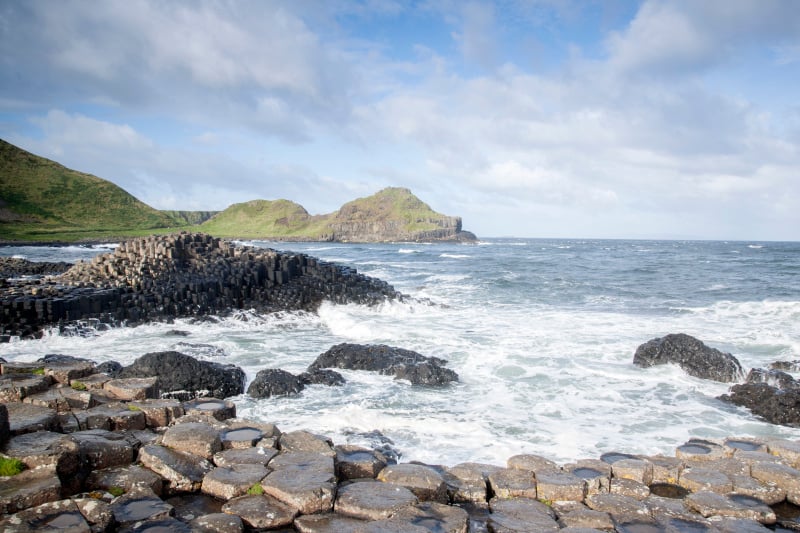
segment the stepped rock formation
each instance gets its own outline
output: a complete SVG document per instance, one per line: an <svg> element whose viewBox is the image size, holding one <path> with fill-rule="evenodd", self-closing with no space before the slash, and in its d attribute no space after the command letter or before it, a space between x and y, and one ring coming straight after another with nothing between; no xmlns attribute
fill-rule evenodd
<svg viewBox="0 0 800 533"><path fill-rule="evenodd" d="M97 256L90 262L78 263L61 276L30 281L7 281L0 289L0 340L9 340L9 336L37 336L46 327L56 325L64 326L79 320L94 319L105 322L136 324L145 321L191 316L202 316L246 309L267 312L287 310L314 310L325 300L341 303L374 304L402 296L385 282L359 274L355 269L330 263L302 254L282 253L274 250L240 246L203 234L180 233L175 235L140 238L122 243L113 253Z"/></svg>

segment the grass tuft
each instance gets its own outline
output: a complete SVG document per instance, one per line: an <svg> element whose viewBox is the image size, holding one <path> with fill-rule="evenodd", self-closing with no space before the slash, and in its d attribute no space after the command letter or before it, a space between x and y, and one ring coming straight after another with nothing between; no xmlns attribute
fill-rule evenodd
<svg viewBox="0 0 800 533"><path fill-rule="evenodd" d="M0 457L0 476L3 476L7 477L16 475L25 470L26 466L23 462L15 458Z"/></svg>

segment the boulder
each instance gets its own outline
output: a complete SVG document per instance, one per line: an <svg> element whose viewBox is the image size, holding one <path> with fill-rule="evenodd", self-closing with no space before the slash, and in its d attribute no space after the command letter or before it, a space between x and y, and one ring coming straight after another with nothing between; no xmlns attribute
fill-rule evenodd
<svg viewBox="0 0 800 533"><path fill-rule="evenodd" d="M728 394L720 396L718 399L748 408L754 414L763 418L771 423L796 427L800 424L800 389L796 388L783 390L777 388L766 383L745 383L732 386Z"/></svg>
<svg viewBox="0 0 800 533"><path fill-rule="evenodd" d="M413 351L384 345L363 345L344 343L335 346L319 356L308 368L309 372L326 368L336 368L373 371L386 375L394 375L396 379L406 379L417 385L443 385L458 380L458 375L453 371L442 367L447 361L433 357L427 357Z"/></svg>
<svg viewBox="0 0 800 533"><path fill-rule="evenodd" d="M326 369L316 369L316 370L301 373L298 377L303 385L310 385L317 384L329 386L339 386L343 385L347 382L342 375L332 370Z"/></svg>
<svg viewBox="0 0 800 533"><path fill-rule="evenodd" d="M521 497L537 499L537 487L533 472L526 470L511 468L494 470L488 476L488 482L492 492L497 499L509 499Z"/></svg>
<svg viewBox="0 0 800 533"><path fill-rule="evenodd" d="M254 398L268 398L274 396L286 396L299 394L303 390L304 385L300 378L286 371L279 369L265 369L259 371L256 376L247 389L247 394Z"/></svg>
<svg viewBox="0 0 800 533"><path fill-rule="evenodd" d="M209 397L226 398L244 393L245 372L237 366L199 360L179 352L169 351L148 353L139 358L121 371L117 377L122 378L158 377L157 386L162 395L186 399L201 397Z"/></svg>
<svg viewBox="0 0 800 533"><path fill-rule="evenodd" d="M374 479L382 469L387 466L387 459L379 452L365 448L353 445L341 445L335 447L337 475L340 480L367 478Z"/></svg>
<svg viewBox="0 0 800 533"><path fill-rule="evenodd" d="M743 371L739 361L732 355L707 346L702 341L685 334L671 334L664 337L651 340L639 346L634 355L633 363L643 368L664 364L677 364L687 373L695 377L722 382L734 382L743 378Z"/></svg>

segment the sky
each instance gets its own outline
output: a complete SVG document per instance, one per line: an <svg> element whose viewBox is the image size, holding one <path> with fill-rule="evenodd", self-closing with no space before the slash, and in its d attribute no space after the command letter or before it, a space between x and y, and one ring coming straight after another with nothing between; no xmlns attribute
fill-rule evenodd
<svg viewBox="0 0 800 533"><path fill-rule="evenodd" d="M0 138L34 153L111 181L158 209L219 210L239 201L286 198L302 204L311 214L332 213L344 203L391 186L406 187L438 212L463 218L464 228L484 237L800 240L800 3L795 0L417 0L169 1L153 0L4 0L0 5Z"/></svg>

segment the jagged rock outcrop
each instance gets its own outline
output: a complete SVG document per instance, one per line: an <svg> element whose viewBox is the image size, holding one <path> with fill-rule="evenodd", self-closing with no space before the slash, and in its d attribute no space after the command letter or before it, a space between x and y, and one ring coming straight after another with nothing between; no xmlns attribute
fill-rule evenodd
<svg viewBox="0 0 800 533"><path fill-rule="evenodd" d="M226 398L244 393L245 374L242 369L234 365L199 360L179 352L171 351L169 352L154 352L143 355L119 372L116 377L120 379L155 377L158 391L162 397L173 397L185 400L201 397Z"/></svg>
<svg viewBox="0 0 800 533"><path fill-rule="evenodd" d="M638 366L645 367L671 363L678 365L689 374L695 377L723 382L734 382L743 378L742 367L736 358L729 353L725 353L705 345L702 341L685 334L671 334L661 338L653 339L639 346L635 352L633 363Z"/></svg>
<svg viewBox="0 0 800 533"><path fill-rule="evenodd" d="M239 309L254 309L260 312L288 310L314 310L325 300L343 303L375 304L402 296L385 282L359 274L355 269L330 263L302 254L283 253L274 250L235 245L204 234L181 233L167 236L155 236L124 241L113 253L97 256L90 262L78 263L61 276L25 282L12 282L0 287L0 342L12 336L33 337L49 326L71 324L81 320L134 324L152 320L223 313Z"/></svg>
<svg viewBox="0 0 800 533"><path fill-rule="evenodd" d="M728 394L720 396L721 400L748 408L752 412L771 423L796 427L800 427L800 383L790 375L782 371L773 369L769 370L758 368L750 370L745 383L732 386Z"/></svg>
<svg viewBox="0 0 800 533"><path fill-rule="evenodd" d="M451 382L458 381L458 375L453 371L442 366L447 361L433 357L427 357L413 351L384 345L364 345L345 343L335 346L319 356L308 368L310 372L327 368L335 368L373 371L386 375L394 375L396 379L406 379L416 385L444 385Z"/></svg>

